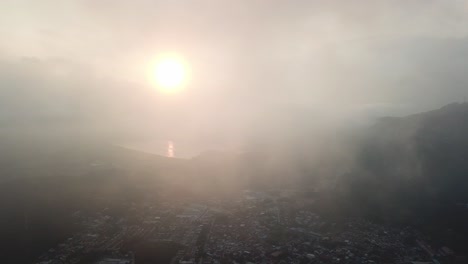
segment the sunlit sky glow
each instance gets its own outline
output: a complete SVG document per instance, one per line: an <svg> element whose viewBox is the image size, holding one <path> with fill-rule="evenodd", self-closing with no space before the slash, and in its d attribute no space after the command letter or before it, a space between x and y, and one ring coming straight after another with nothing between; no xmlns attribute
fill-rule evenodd
<svg viewBox="0 0 468 264"><path fill-rule="evenodd" d="M178 91L183 88L183 86L187 85L188 79L188 65L186 61L179 56L175 55L166 55L157 60L156 64L152 70L153 79L157 88L164 92L174 92Z"/></svg>
<svg viewBox="0 0 468 264"><path fill-rule="evenodd" d="M11 126L22 124L48 124L47 128L72 124L91 133L137 135L144 134L150 137L172 138L176 142L178 137L215 138L245 137L252 133L265 134L262 130L279 132L269 127L290 127L297 121L302 128L313 125L319 119L344 118L404 114L435 108L467 96L468 81L465 71L468 58L468 1L434 1L418 0L372 1L362 0L352 1L200 0L172 1L167 0L103 1L81 0L2 0L0 6L0 124ZM157 65L159 56L175 51L181 58ZM160 91L179 91L169 95Z"/></svg>

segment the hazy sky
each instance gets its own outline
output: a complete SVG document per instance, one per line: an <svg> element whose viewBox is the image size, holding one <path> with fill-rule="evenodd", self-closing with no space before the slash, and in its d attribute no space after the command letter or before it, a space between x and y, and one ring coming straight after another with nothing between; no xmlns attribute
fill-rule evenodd
<svg viewBox="0 0 468 264"><path fill-rule="evenodd" d="M125 136L224 140L241 135L253 129L262 133L276 129L294 130L315 125L328 119L353 120L354 116L374 116L409 113L438 107L468 96L468 80L465 72L468 59L468 1L414 0L390 1L196 0L137 0L129 1L107 0L29 0L1 0L0 8L0 128L39 126L50 130L56 127L121 137ZM166 52L178 52L191 64L192 77L184 92L169 95L159 93L147 78L149 66L157 55Z"/></svg>

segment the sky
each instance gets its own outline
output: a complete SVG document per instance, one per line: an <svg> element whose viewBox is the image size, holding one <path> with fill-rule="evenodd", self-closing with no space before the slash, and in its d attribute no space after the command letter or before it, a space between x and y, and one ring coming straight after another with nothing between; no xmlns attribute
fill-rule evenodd
<svg viewBox="0 0 468 264"><path fill-rule="evenodd" d="M381 1L229 0L136 0L130 1L108 0L2 0L0 4L0 129L4 131L64 131L95 135L118 140L149 139L155 138L194 141L233 142L248 138L262 138L271 134L299 135L332 123L349 124L359 120L389 115L402 115L433 109L455 101L463 101L468 94L468 82L465 71L468 58L468 1L403 0ZM190 81L182 92L168 95L159 92L148 79L148 70L156 57L167 52L179 53L190 64Z"/></svg>

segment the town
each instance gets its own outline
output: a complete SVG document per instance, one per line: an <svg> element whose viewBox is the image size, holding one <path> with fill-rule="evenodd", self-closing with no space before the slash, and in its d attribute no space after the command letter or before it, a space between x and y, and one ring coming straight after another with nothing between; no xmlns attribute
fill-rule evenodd
<svg viewBox="0 0 468 264"><path fill-rule="evenodd" d="M74 213L73 217L82 228L80 232L60 243L43 254L36 263L41 264L70 263L131 264L138 263L169 263L173 264L206 263L367 263L464 263L467 257L461 256L446 246L434 247L429 238L409 227L400 227L378 224L359 218L349 218L337 223L328 221L316 213L308 209L308 200L298 201L294 193L282 192L277 193L265 192L244 191L242 196L234 200L209 198L205 199L170 201L148 199L140 204L132 203L124 203L128 213L120 216L112 215L108 207L92 216L79 211Z"/></svg>

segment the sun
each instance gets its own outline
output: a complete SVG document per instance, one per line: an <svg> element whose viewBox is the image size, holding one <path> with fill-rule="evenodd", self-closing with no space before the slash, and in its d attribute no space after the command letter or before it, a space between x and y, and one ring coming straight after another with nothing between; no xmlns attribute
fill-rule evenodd
<svg viewBox="0 0 468 264"><path fill-rule="evenodd" d="M182 88L186 85L188 77L188 68L187 64L183 58L179 56L175 55L166 55L161 57L157 60L152 73L155 83L160 90L167 92L173 92L178 90Z"/></svg>

